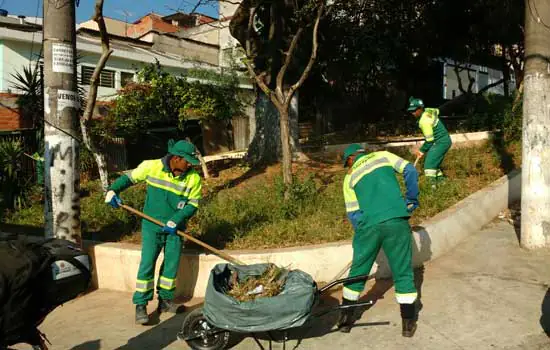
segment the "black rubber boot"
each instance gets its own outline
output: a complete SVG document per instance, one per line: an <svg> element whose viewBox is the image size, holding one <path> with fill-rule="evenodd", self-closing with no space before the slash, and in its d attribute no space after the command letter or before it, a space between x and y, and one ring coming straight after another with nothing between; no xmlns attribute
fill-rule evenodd
<svg viewBox="0 0 550 350"><path fill-rule="evenodd" d="M400 308L402 320L402 337L413 337L417 328L417 324L415 314L415 304L400 304Z"/></svg>
<svg viewBox="0 0 550 350"><path fill-rule="evenodd" d="M162 313L178 313L183 312L184 307L182 306L184 305L178 305L173 302L173 300L168 300L160 299L159 297L159 302L158 304L157 311L159 314Z"/></svg>
<svg viewBox="0 0 550 350"><path fill-rule="evenodd" d="M355 308L349 307L350 308L340 309L340 317L338 322L337 327L340 332L346 333L350 333L352 327L354 322L355 322L354 315ZM342 305L352 305L357 303L357 301L353 301L343 298Z"/></svg>
<svg viewBox="0 0 550 350"><path fill-rule="evenodd" d="M135 322L136 324L140 324L143 325L147 323L148 323L149 319L147 312L147 310L146 305L136 305Z"/></svg>

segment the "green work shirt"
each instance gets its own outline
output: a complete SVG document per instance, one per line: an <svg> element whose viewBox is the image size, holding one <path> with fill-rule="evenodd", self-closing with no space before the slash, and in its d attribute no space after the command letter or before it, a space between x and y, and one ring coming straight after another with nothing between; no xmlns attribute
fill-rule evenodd
<svg viewBox="0 0 550 350"><path fill-rule="evenodd" d="M349 180L344 182L344 185L349 184L355 193L362 215L359 223L366 228L393 218L406 217L411 217L408 212L406 206L395 172L403 173L406 166L409 162L392 153L385 151L381 151L358 156L352 165Z"/></svg>
<svg viewBox="0 0 550 350"><path fill-rule="evenodd" d="M110 188L117 193L119 193L128 187L134 184L145 181L147 184L147 193L143 212L164 223L168 221L172 221L182 228L187 220L194 214L199 205L199 201L202 197L202 188L201 177L194 169L190 169L184 174L176 177L172 173L169 167L167 158L151 160L144 161L127 175L123 175L114 182Z"/></svg>
<svg viewBox="0 0 550 350"><path fill-rule="evenodd" d="M425 140L424 144L421 146L420 151L426 153L431 147L435 143L449 143L451 142L449 134L445 127L439 118L439 109L435 108L426 108L420 118L418 123L421 130L424 136Z"/></svg>

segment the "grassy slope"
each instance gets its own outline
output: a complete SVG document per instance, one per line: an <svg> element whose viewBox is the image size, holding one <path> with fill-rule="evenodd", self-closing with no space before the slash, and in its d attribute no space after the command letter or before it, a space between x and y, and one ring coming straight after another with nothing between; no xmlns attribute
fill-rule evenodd
<svg viewBox="0 0 550 350"><path fill-rule="evenodd" d="M282 199L282 189L278 167L272 167L235 185L231 180L240 180L247 169L237 167L222 172L220 178L205 182L205 202L189 226L189 230L198 237L217 247L236 249L283 247L336 241L351 238L353 233L345 215L341 187L344 171L339 164L331 166L316 164L307 166L295 166L295 172L298 180L293 188L293 200L287 205ZM444 163L444 169L450 180L436 192L424 184L424 176L420 178L421 194L421 206L410 221L415 224L438 213L497 179L511 169L519 166L521 149L517 144L507 148L505 157L501 156L494 145L489 144L479 147L450 151ZM103 198L97 190L97 182L89 182L83 185L86 194L82 199L82 213L83 229L86 238L108 241L126 241L139 242L139 221L122 210L114 210L103 203ZM8 216L8 223L43 227L42 204L37 204ZM138 185L124 192L122 196L126 203L137 208L141 208L144 195L144 185ZM397 152L409 160L414 158L407 151Z"/></svg>

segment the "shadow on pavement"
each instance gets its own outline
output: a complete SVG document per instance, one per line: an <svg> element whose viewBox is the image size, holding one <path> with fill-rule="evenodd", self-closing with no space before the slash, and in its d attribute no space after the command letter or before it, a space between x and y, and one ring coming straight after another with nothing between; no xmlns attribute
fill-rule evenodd
<svg viewBox="0 0 550 350"><path fill-rule="evenodd" d="M83 343L75 346L70 349L71 350L97 350L101 349L101 341L100 339L96 339L98 340L88 341Z"/></svg>
<svg viewBox="0 0 550 350"><path fill-rule="evenodd" d="M546 334L546 335L550 337L550 288L548 288L542 302L540 323L542 328Z"/></svg>
<svg viewBox="0 0 550 350"><path fill-rule="evenodd" d="M177 338L177 334L180 330L187 313L200 306L198 305L186 309L186 313L177 314L162 322L158 318L158 314L155 312L149 316L152 318L148 325L154 325L154 327L143 326L144 332L135 337L129 339L125 345L115 348L118 350L151 349L162 349L179 340ZM87 349L89 348L82 348L82 350Z"/></svg>
<svg viewBox="0 0 550 350"><path fill-rule="evenodd" d="M297 342L293 349L298 349L303 340L321 337L331 333L338 332L335 326L339 317L339 311L335 310L327 313L319 317L312 317L306 324L301 327L287 330L286 333L287 341L296 340ZM322 296L318 306L312 312L312 314L324 312L322 311L335 307L340 304L340 300L331 295ZM271 331L273 332L256 334L256 338L267 341L271 340L276 343L282 341L285 335L285 331ZM365 322L361 323L355 323L354 328L360 328L390 325L390 322ZM245 338L243 336L241 340Z"/></svg>

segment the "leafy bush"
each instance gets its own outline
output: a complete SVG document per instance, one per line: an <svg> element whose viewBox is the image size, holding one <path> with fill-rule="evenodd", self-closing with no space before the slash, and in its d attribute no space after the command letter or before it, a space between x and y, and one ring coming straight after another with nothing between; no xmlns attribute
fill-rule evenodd
<svg viewBox="0 0 550 350"><path fill-rule="evenodd" d="M238 87L238 79L230 73L219 74L215 76L209 75L210 83L205 83L188 79L184 76L176 76L165 72L158 62L145 67L137 73L138 82L129 84L120 90L108 117L102 122L94 126L94 134L112 137L116 135L136 139L153 123L178 126L182 130L187 120L192 119L208 119L227 120L241 113L244 106L237 93Z"/></svg>
<svg viewBox="0 0 550 350"><path fill-rule="evenodd" d="M22 159L24 151L20 141L0 141L0 184L2 191L2 195L4 203L3 206L9 209L22 209L25 205L26 190L31 186L32 178L25 177L22 170Z"/></svg>

